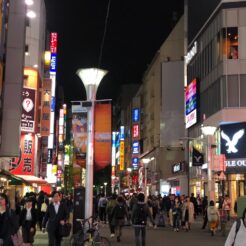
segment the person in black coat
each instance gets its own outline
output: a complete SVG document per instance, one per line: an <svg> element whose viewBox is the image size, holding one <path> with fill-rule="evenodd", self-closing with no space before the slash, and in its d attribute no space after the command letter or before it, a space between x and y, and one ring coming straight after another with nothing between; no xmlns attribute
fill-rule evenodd
<svg viewBox="0 0 246 246"><path fill-rule="evenodd" d="M9 200L6 194L2 193L0 193L0 245L9 246L13 246L13 241L12 243L11 235L13 235L17 233L19 226L18 221L18 217L14 212L14 211L9 208L8 207L8 202Z"/></svg>
<svg viewBox="0 0 246 246"><path fill-rule="evenodd" d="M61 197L59 192L55 190L52 194L53 201L48 207L43 222L43 232L45 231L46 225L47 224L48 237L49 241L49 246L59 246L61 245L62 237L59 233L59 229L61 225L64 225L68 218L68 212L65 204L61 202Z"/></svg>
<svg viewBox="0 0 246 246"><path fill-rule="evenodd" d="M22 228L22 232L23 240L24 244L28 244L32 245L34 241L34 237L36 230L37 217L37 213L36 209L31 206L33 206L33 202L32 199L28 198L25 203L25 208L21 211L20 218L20 225Z"/></svg>

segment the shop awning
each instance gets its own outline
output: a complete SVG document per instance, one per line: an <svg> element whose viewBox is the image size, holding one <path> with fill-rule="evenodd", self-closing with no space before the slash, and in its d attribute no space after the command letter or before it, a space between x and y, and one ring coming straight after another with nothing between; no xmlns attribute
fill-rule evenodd
<svg viewBox="0 0 246 246"><path fill-rule="evenodd" d="M12 174L9 172L3 169L0 169L0 177L6 177L4 178L8 179L9 183L9 185L20 185L24 184L29 185L31 184L29 183L25 180L22 178Z"/></svg>
<svg viewBox="0 0 246 246"><path fill-rule="evenodd" d="M33 184L34 183L38 184L39 185L46 185L47 183L48 182L43 179L35 176L29 175L16 175L16 176L21 178L28 182L29 183Z"/></svg>

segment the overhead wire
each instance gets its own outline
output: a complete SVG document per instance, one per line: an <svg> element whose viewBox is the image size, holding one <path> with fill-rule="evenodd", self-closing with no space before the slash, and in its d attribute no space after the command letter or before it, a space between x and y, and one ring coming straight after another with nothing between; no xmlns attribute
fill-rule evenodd
<svg viewBox="0 0 246 246"><path fill-rule="evenodd" d="M109 17L111 2L111 0L108 1L107 11L106 15L105 20L104 30L102 40L100 46L100 50L98 62L98 68L100 68L102 62L103 52L104 45L107 32L107 29Z"/></svg>

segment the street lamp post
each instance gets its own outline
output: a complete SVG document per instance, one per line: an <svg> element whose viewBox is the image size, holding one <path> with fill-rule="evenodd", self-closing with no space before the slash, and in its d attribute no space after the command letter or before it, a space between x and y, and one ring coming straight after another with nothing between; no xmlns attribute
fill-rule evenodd
<svg viewBox="0 0 246 246"><path fill-rule="evenodd" d="M107 194L107 184L109 183L105 182L104 184L105 190L104 194L105 192L105 196L107 196L106 192Z"/></svg>
<svg viewBox="0 0 246 246"><path fill-rule="evenodd" d="M100 83L103 78L107 73L107 71L99 69L93 68L89 68L87 69L78 69L77 74L82 81L85 87L87 96L87 100L91 102L91 107L88 107L87 116L87 142L86 165L86 177L85 198L85 218L90 218L93 214L93 177L94 155L94 115L96 95L97 89Z"/></svg>
<svg viewBox="0 0 246 246"><path fill-rule="evenodd" d="M213 182L212 178L212 166L211 168L212 162L212 151L211 147L212 141L211 143L211 138L214 134L216 130L216 127L212 126L202 126L202 128L201 129L203 134L207 136L207 169L208 187L208 197L209 201L215 199L214 194L214 189L212 182Z"/></svg>

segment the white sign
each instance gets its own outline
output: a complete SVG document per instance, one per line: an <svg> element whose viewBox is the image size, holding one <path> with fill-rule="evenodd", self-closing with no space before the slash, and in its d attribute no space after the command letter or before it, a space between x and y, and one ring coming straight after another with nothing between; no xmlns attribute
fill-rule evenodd
<svg viewBox="0 0 246 246"><path fill-rule="evenodd" d="M197 111L195 108L195 110L190 113L191 114L186 115L186 128L188 128L193 125L197 122Z"/></svg>
<svg viewBox="0 0 246 246"><path fill-rule="evenodd" d="M198 41L194 42L194 44L190 51L189 51L185 57L185 61L187 65L194 57L197 53L198 51L198 47L197 42Z"/></svg>

